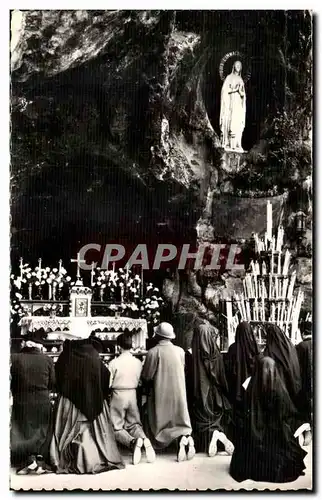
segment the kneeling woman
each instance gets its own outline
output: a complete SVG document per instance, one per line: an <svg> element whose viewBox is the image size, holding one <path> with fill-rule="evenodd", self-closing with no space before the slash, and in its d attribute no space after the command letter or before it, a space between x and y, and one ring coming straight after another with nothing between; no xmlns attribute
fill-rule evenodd
<svg viewBox="0 0 322 500"><path fill-rule="evenodd" d="M244 418L243 424L238 430L234 453L230 465L230 475L239 482L249 479L257 481L262 481L280 483L295 481L300 475L304 475L305 466L303 461L306 453L299 445L293 434L290 423L296 410L287 391L283 380L279 374L275 361L268 357L262 357L256 365L254 374L251 379L246 391L247 412Z"/></svg>
<svg viewBox="0 0 322 500"><path fill-rule="evenodd" d="M93 474L111 470L125 468L117 446L110 418L107 400L109 389L109 372L98 356L99 341L93 339L88 339L77 341L65 341L64 349L56 363L56 374L57 388L60 398L58 405L54 433L50 450L51 460L56 469L57 473Z"/></svg>
<svg viewBox="0 0 322 500"><path fill-rule="evenodd" d="M215 330L209 323L201 323L195 327L191 346L192 352L191 372L192 380L189 385L192 389L191 402L191 418L195 441L198 451L208 452L209 456L214 456L219 449L218 446L225 449L228 454L232 454L233 450L233 445L226 436L226 432L230 423L231 406L228 400L228 389L222 355L216 343Z"/></svg>

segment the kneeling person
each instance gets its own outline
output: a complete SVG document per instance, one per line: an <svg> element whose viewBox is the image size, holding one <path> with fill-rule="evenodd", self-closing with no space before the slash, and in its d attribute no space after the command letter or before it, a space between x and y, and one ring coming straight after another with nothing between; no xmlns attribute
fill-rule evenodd
<svg viewBox="0 0 322 500"><path fill-rule="evenodd" d="M143 430L138 407L136 390L138 386L142 369L142 363L131 354L132 340L129 335L123 334L117 338L117 343L121 350L120 356L112 360L109 365L112 394L110 406L111 419L113 424L116 440L124 446L133 450L133 464L135 465L139 463L141 459L141 448L145 447L147 461L152 463L155 459L155 453L150 441L146 436Z"/></svg>
<svg viewBox="0 0 322 500"><path fill-rule="evenodd" d="M155 338L158 344L148 351L142 373L142 380L150 389L147 400L145 420L146 430L157 449L164 449L176 441L178 445L177 456L177 461L190 460L195 454L195 448L193 439L191 435L192 431L187 402L185 379L185 354L182 348L175 346L171 342L175 337L172 325L164 322L157 326L155 330Z"/></svg>

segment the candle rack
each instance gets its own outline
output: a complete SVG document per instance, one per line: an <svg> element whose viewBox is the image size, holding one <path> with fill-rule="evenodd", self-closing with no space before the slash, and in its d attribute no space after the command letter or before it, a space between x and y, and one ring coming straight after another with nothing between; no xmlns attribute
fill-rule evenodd
<svg viewBox="0 0 322 500"><path fill-rule="evenodd" d="M272 213L270 201L267 205L267 230L262 240L256 233L254 236L257 259L250 262L250 267L243 280L243 292L233 294L226 302L228 338L229 346L234 340L236 327L240 321L246 321L252 324L260 324L275 323L284 331L295 344L300 340L298 336L298 322L304 295L302 289L295 292L296 272L290 272L291 254L289 250L283 248L284 230L280 225L275 236L272 231ZM233 316L233 304L238 313Z"/></svg>

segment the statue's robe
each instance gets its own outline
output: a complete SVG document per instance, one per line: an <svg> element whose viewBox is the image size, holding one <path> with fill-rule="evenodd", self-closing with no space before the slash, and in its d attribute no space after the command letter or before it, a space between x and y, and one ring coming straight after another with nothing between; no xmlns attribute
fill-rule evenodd
<svg viewBox="0 0 322 500"><path fill-rule="evenodd" d="M42 454L46 460L48 457L52 418L52 407L50 401L50 390L54 388L55 380L55 374L53 360L35 348L25 348L19 353L13 354L11 358L11 390L13 398L13 402L11 418L11 460L13 465L22 466L26 461L30 455Z"/></svg>
<svg viewBox="0 0 322 500"><path fill-rule="evenodd" d="M244 83L241 76L231 72L226 78L223 85L221 93L220 123L220 127L222 134L222 146L228 148L232 146L231 141L231 137L235 137L238 148L241 148L241 138L245 127L246 109L246 96L244 87ZM243 92L243 96L241 96L239 92L230 93L236 86L238 83Z"/></svg>
<svg viewBox="0 0 322 500"><path fill-rule="evenodd" d="M142 373L142 378L145 383L150 385L150 390L147 399L147 404L144 413L143 420L145 431L153 443L156 449L161 449L170 445L173 441L182 436L190 435L192 431L187 402L185 379L185 354L182 348L173 345L170 340L163 339L157 345L148 351Z"/></svg>

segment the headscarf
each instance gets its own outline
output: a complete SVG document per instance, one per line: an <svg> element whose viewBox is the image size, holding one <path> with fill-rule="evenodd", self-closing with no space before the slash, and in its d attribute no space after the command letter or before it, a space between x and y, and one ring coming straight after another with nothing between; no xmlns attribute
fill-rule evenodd
<svg viewBox="0 0 322 500"><path fill-rule="evenodd" d="M237 327L235 337L235 344L232 345L227 354L229 359L230 351L232 351L232 357L229 368L232 372L233 378L235 385L235 397L237 401L241 401L243 390L242 385L249 376L251 376L254 366L256 357L260 354L259 346L258 346L255 335L252 328L248 322L240 322Z"/></svg>
<svg viewBox="0 0 322 500"><path fill-rule="evenodd" d="M254 369L254 373L247 389L246 394L249 404L250 419L252 436L256 436L256 439L262 440L265 429L269 424L272 418L276 420L281 421L287 417L291 417L296 411L278 369L277 363L271 358L266 356L261 358L257 358Z"/></svg>
<svg viewBox="0 0 322 500"><path fill-rule="evenodd" d="M280 371L280 373L283 378L287 389L294 403L301 388L301 379L300 368L296 348L281 329L276 324L268 324L265 329L267 334L266 345L264 352L264 356L268 356L275 360Z"/></svg>
<svg viewBox="0 0 322 500"><path fill-rule="evenodd" d="M24 353L28 353L32 352L41 353L43 352L43 340L31 332L29 332L22 338L23 342L21 352Z"/></svg>
<svg viewBox="0 0 322 500"><path fill-rule="evenodd" d="M89 421L93 421L102 412L104 399L108 398L109 380L109 371L100 359L99 354L94 345L99 346L98 340L90 338L91 339L79 340L65 341L63 350L56 363L56 370L57 388L59 393L70 400L88 419Z"/></svg>
<svg viewBox="0 0 322 500"><path fill-rule="evenodd" d="M192 342L193 371L194 373L194 394L196 398L201 397L205 406L207 403L208 394L210 389L216 390L225 395L228 393L228 388L225 373L223 358L221 353L217 345L215 336L216 330L208 323L200 323L195 326Z"/></svg>

